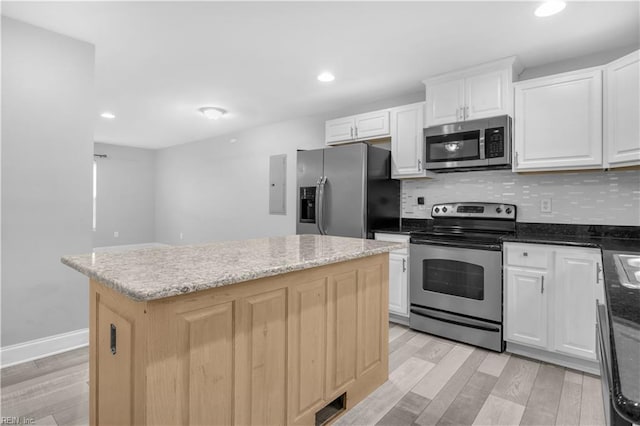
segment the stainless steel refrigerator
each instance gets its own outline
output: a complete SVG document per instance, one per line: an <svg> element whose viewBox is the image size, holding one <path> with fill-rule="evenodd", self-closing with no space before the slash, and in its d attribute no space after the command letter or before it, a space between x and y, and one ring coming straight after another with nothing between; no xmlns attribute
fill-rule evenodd
<svg viewBox="0 0 640 426"><path fill-rule="evenodd" d="M297 234L317 234L363 238L373 238L372 230L397 226L400 221L400 181L391 179L390 151L360 143L297 152Z"/></svg>

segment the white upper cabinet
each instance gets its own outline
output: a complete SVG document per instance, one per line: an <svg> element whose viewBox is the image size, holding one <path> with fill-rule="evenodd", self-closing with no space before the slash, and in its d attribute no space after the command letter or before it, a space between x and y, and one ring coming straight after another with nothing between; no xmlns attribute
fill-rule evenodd
<svg viewBox="0 0 640 426"><path fill-rule="evenodd" d="M465 119L470 120L507 114L511 115L512 113L510 90L512 81L510 80L511 74L508 69L503 69L492 72L490 72L468 77L465 82Z"/></svg>
<svg viewBox="0 0 640 426"><path fill-rule="evenodd" d="M348 141L354 139L354 133L355 121L353 117L347 117L338 119L330 120L325 123L325 138L326 144L330 144L338 142Z"/></svg>
<svg viewBox="0 0 640 426"><path fill-rule="evenodd" d="M384 137L389 136L390 130L389 110L383 110L363 114L326 121L325 126L325 144L330 145Z"/></svg>
<svg viewBox="0 0 640 426"><path fill-rule="evenodd" d="M355 135L356 139L367 139L389 135L390 125L389 114L389 110L384 110L355 116Z"/></svg>
<svg viewBox="0 0 640 426"><path fill-rule="evenodd" d="M605 151L609 167L619 167L639 165L640 159L640 51L637 51L609 64L605 68L605 84L604 123Z"/></svg>
<svg viewBox="0 0 640 426"><path fill-rule="evenodd" d="M424 112L424 103L417 103L391 109L391 140L392 162L392 178L425 177L433 174L423 169L424 159L423 122Z"/></svg>
<svg viewBox="0 0 640 426"><path fill-rule="evenodd" d="M464 79L457 79L448 81L436 82L426 86L426 93L427 104L426 115L428 126L455 122L462 120L461 107L464 103Z"/></svg>
<svg viewBox="0 0 640 426"><path fill-rule="evenodd" d="M513 115L512 91L513 78L522 70L515 56L506 59L434 77L423 81L426 87L426 127L443 124L502 115Z"/></svg>
<svg viewBox="0 0 640 426"><path fill-rule="evenodd" d="M602 72L600 68L566 73L514 83L515 95L514 154L513 171L573 170L578 169L601 168L603 164L602 145Z"/></svg>

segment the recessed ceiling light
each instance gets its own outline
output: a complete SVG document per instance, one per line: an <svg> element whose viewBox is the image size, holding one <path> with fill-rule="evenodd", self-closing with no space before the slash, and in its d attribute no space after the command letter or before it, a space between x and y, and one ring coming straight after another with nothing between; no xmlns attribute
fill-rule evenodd
<svg viewBox="0 0 640 426"><path fill-rule="evenodd" d="M335 76L332 73L328 72L323 72L317 76L317 79L322 82L330 82L335 80Z"/></svg>
<svg viewBox="0 0 640 426"><path fill-rule="evenodd" d="M558 13L565 9L566 5L565 1L551 0L545 2L538 7L534 12L537 17L545 17L553 15Z"/></svg>
<svg viewBox="0 0 640 426"><path fill-rule="evenodd" d="M215 107L202 107L198 109L198 110L201 114L207 118L212 120L216 120L220 118L225 115L227 111L221 108Z"/></svg>
<svg viewBox="0 0 640 426"><path fill-rule="evenodd" d="M109 112L104 112L99 115L103 118L110 119L114 119L116 117L113 113Z"/></svg>

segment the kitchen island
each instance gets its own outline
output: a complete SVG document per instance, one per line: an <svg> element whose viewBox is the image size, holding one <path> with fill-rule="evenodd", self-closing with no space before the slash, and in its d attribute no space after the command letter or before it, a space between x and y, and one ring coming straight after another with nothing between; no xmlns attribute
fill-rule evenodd
<svg viewBox="0 0 640 426"><path fill-rule="evenodd" d="M63 257L62 262L90 277L90 424L144 425L315 424L331 419L352 407L388 379L388 252L399 244L369 240L313 235L300 235L269 238Z"/></svg>

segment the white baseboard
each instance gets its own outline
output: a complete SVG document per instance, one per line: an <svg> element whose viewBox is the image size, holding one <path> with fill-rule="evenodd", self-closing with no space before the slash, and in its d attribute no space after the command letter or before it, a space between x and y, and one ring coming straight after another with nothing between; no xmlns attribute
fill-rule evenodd
<svg viewBox="0 0 640 426"><path fill-rule="evenodd" d="M49 356L88 345L89 341L89 329L86 328L30 341L1 348L0 353L0 365L2 368L21 363Z"/></svg>
<svg viewBox="0 0 640 426"><path fill-rule="evenodd" d="M600 377L599 361L591 361L557 353L555 353L518 344L511 342L507 342L506 352L535 359L564 367L581 371L595 375Z"/></svg>

